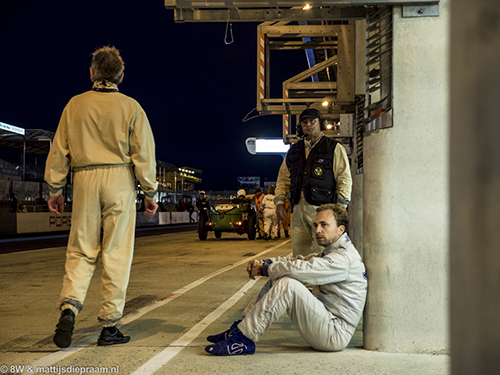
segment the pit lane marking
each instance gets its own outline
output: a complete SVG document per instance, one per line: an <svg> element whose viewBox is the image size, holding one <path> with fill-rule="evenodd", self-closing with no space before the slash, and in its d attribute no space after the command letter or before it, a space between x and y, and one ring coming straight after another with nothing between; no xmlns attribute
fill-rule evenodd
<svg viewBox="0 0 500 375"><path fill-rule="evenodd" d="M206 276L201 278L194 282L172 293L153 304L145 307L139 310L135 313L127 316L121 320L122 325L127 324L139 318L145 314L157 308L161 307L177 298L192 289L200 285L206 281L220 274L246 263L251 259L258 258L267 253L277 249L291 241L290 239L289 239L277 245L254 256L248 257L230 266L225 267ZM42 358L32 363L33 368L50 366L65 358L70 356L94 344L97 340L99 333L95 333L84 337L74 343L68 348L60 350ZM174 354L170 359L176 355Z"/></svg>

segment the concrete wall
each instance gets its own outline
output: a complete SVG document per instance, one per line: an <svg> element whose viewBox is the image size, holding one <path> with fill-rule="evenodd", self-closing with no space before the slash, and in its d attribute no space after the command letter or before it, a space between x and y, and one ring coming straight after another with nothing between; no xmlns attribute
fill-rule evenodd
<svg viewBox="0 0 500 375"><path fill-rule="evenodd" d="M451 88L450 173L451 205L450 244L452 373L458 375L499 374L500 330L500 160L500 124L499 115L500 85L500 2L496 0L453 0L451 11L451 52L450 65Z"/></svg>
<svg viewBox="0 0 500 375"><path fill-rule="evenodd" d="M356 141L356 127L355 129L353 153L351 160L351 171L353 182L351 201L349 205L349 228L348 233L355 246L363 257L363 174L356 174L358 163L356 157L358 151ZM355 56L355 94L365 95L366 47L366 20L359 20L355 22L356 32L356 40L355 45L356 51Z"/></svg>
<svg viewBox="0 0 500 375"><path fill-rule="evenodd" d="M353 181L352 198L348 208L349 216L349 227L348 234L356 248L360 253L363 258L363 174L356 174L355 170L351 169Z"/></svg>
<svg viewBox="0 0 500 375"><path fill-rule="evenodd" d="M448 8L449 0L440 0L440 17L416 18L401 18L401 7L394 7L393 74L393 128L376 131L364 137L364 258L368 271L369 289L365 317L364 344L366 349L390 352L417 353L445 353L449 352L448 335L448 208L448 50Z"/></svg>
<svg viewBox="0 0 500 375"><path fill-rule="evenodd" d="M30 212L26 213L0 213L0 235L13 234L42 233L61 231L69 231L71 228L71 212L65 212L58 216L49 212ZM190 223L189 212L158 212L152 216L145 216L143 212L136 213L136 227L164 225ZM197 222L197 214L193 214L194 221Z"/></svg>

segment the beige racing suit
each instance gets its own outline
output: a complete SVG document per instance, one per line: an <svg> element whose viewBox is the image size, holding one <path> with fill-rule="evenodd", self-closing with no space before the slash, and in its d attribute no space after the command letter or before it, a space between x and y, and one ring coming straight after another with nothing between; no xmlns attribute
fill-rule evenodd
<svg viewBox="0 0 500 375"><path fill-rule="evenodd" d="M362 259L345 232L336 242L318 254L312 254L303 259L277 257L266 260L267 265L261 267L262 275L268 275L269 279L256 299L249 304L244 312L244 319L238 325L238 329L249 339L256 342L265 331L286 312L301 335L314 349L324 351L338 351L343 349L349 344L361 317L365 303L367 291L367 275ZM303 283L314 285L312 292Z"/></svg>
<svg viewBox="0 0 500 375"><path fill-rule="evenodd" d="M122 317L133 254L136 212L135 199L135 177L148 199L154 199L157 188L154 138L145 112L135 100L118 92L116 85L107 83L108 91L89 91L72 98L63 111L46 164L45 179L50 186L52 196L60 195L71 165L74 169L73 208L70 234L67 247L65 273L60 300L60 307L70 308L77 313L82 309L88 287L95 269L99 252L101 254L104 269L102 275L102 300L98 320L105 326L113 325ZM102 88L102 84L96 82L93 89ZM101 242L101 227L103 231Z"/></svg>
<svg viewBox="0 0 500 375"><path fill-rule="evenodd" d="M322 248L315 241L313 224L316 213L317 206L308 203L301 192L300 202L292 207L291 224L291 230L292 250L294 256L302 255L305 256L312 253L321 252ZM346 207L351 198L352 180L348 157L345 148L338 142L334 150L333 171L337 186L337 191L338 203L342 204ZM285 158L280 168L277 180L276 195L275 201L276 205L284 204L290 189L291 182L290 175ZM307 160L309 153L309 141L305 140L305 156ZM317 141L313 147L319 143Z"/></svg>

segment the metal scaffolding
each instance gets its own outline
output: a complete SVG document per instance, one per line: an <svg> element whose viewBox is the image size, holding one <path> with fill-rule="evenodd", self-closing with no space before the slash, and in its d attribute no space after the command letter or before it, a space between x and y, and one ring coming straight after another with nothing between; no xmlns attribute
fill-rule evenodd
<svg viewBox="0 0 500 375"><path fill-rule="evenodd" d="M241 1L218 0L208 1L184 0L165 0L165 8L174 10L175 22L235 22L262 22L257 28L257 101L256 109L260 115L282 115L282 134L284 143L292 143L296 141L295 129L298 115L303 109L311 107L320 110L333 127L324 134L337 138L343 138L352 143L356 123L356 138L362 139L361 129L370 130L392 127L392 5L401 5L402 17L426 17L439 15L439 0L321 0L299 1L295 0ZM308 69L282 82L282 97L274 98L270 96L270 55L272 50L292 50L303 49L306 53L309 65ZM364 100L355 94L355 20L366 20L367 56L363 63L366 67L366 94ZM362 148L358 157L362 172ZM364 106L364 111L359 110Z"/></svg>

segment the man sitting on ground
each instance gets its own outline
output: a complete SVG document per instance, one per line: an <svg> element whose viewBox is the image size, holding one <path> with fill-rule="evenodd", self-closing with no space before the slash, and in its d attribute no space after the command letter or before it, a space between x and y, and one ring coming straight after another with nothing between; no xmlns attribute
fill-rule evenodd
<svg viewBox="0 0 500 375"><path fill-rule="evenodd" d="M316 242L325 248L323 252L305 257L289 258L280 257L263 260L251 260L247 267L249 277L253 279L257 276L268 276L269 280L262 289L257 297L243 312L244 319L233 323L230 329L217 335L208 336L206 340L215 343L204 348L207 352L219 356L253 354L255 350L255 344L263 333L286 312L301 335L314 349L322 351L339 351L344 349L349 343L359 322L365 303L367 290L367 279L365 267L359 254L346 233L348 219L346 210L339 205L325 204L318 207L314 223ZM314 286L311 293L304 283Z"/></svg>

